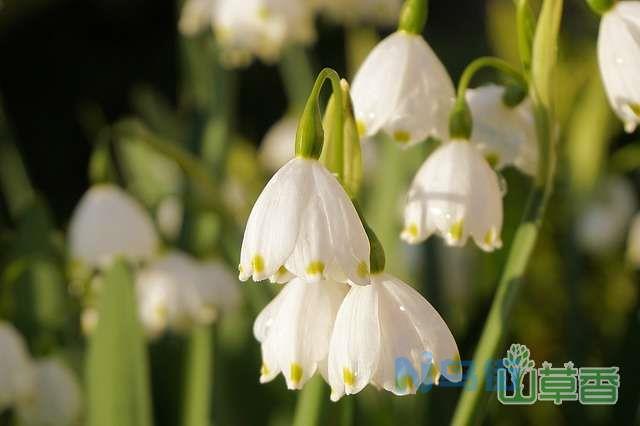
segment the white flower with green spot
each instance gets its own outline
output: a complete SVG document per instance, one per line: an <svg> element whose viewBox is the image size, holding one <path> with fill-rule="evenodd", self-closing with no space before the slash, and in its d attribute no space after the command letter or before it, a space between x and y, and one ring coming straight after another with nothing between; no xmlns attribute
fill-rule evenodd
<svg viewBox="0 0 640 426"><path fill-rule="evenodd" d="M295 278L283 287L282 291L267 305L254 322L254 335L261 344L263 361L261 369L260 383L271 382L281 371L289 389L300 389L319 370L326 379L326 362L331 334L336 314L347 291L348 285L327 281L309 283L300 278Z"/></svg>
<svg viewBox="0 0 640 426"><path fill-rule="evenodd" d="M55 425L69 426L78 424L82 411L82 396L80 386L76 377L70 368L55 358L38 359L34 364L34 391L30 398L21 402L17 406L17 415L21 425L28 426Z"/></svg>
<svg viewBox="0 0 640 426"><path fill-rule="evenodd" d="M624 122L625 130L631 134L640 122L640 1L620 1L614 3L613 7L602 16L599 33L598 44L598 58L602 78L610 104L618 117Z"/></svg>
<svg viewBox="0 0 640 426"><path fill-rule="evenodd" d="M216 320L220 311L230 309L237 305L239 298L236 277L221 264L216 262L200 262L188 255L177 251L172 251L154 261L138 274L136 281L140 320L150 338L160 335L168 328L178 331L184 331L194 324L208 324Z"/></svg>
<svg viewBox="0 0 640 426"><path fill-rule="evenodd" d="M142 205L124 191L114 185L94 185L81 199L72 216L69 228L69 243L71 257L93 267L107 267L115 257L122 256L130 260L146 260L153 256L159 244L159 239L153 224L151 217Z"/></svg>
<svg viewBox="0 0 640 426"><path fill-rule="evenodd" d="M339 309L331 338L328 361L328 376L332 391L331 400L336 401L344 395L358 393L369 383L398 395L414 394L422 383L428 384L437 383L441 374L454 383L460 381L462 372L458 350L454 339L446 324L434 308L414 289L400 280L386 273L372 275L370 286L352 286ZM412 367L408 372L398 369L398 361L403 358ZM412 369L418 376L410 374Z"/></svg>
<svg viewBox="0 0 640 426"><path fill-rule="evenodd" d="M440 234L449 246L464 246L468 238L472 237L476 244L485 251L491 251L501 247L501 233L503 218L503 210L502 195L497 175L473 144L462 140L454 140L444 144L429 156L416 175L410 189L404 215L405 226L400 238L412 244L416 244L425 240L434 233Z"/></svg>
<svg viewBox="0 0 640 426"><path fill-rule="evenodd" d="M489 162L498 170L508 166L514 166L523 172L534 177L537 171L538 155L537 139L532 104L528 98L515 107L508 107L503 100L505 87L490 84L466 91L466 98L473 120L473 128L470 140L472 144L475 144Z"/></svg>
<svg viewBox="0 0 640 426"><path fill-rule="evenodd" d="M33 391L34 379L34 373L30 357L27 351L26 343L23 338L14 327L10 323L0 321L0 412L15 405L15 404L29 399Z"/></svg>
<svg viewBox="0 0 640 426"><path fill-rule="evenodd" d="M398 31L385 38L371 51L354 78L351 92L359 133L364 137L369 137L383 131L398 143L407 146L420 142L431 136L442 140L448 135L447 130L448 115L454 103L454 88L446 69L423 38L419 35Z"/></svg>
<svg viewBox="0 0 640 426"><path fill-rule="evenodd" d="M331 279L338 282L351 281L365 286L369 281L369 259L370 249L368 239L355 207L336 178L318 160L296 157L283 166L269 181L253 207L244 234L238 275L243 282L252 276L254 282L269 278L280 283L290 277L289 272L310 282L317 282L323 279Z"/></svg>
<svg viewBox="0 0 640 426"><path fill-rule="evenodd" d="M213 18L213 26L216 38L223 51L223 58L231 65L243 65L248 63L254 55L265 61L272 62L277 60L283 48L290 43L309 43L315 38L315 34L312 9L306 2L295 0L217 0L214 5Z"/></svg>

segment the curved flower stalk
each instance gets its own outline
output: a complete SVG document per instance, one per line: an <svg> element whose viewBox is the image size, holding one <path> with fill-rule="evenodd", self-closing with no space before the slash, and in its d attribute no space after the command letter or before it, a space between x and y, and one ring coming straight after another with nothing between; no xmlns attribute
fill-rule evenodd
<svg viewBox="0 0 640 426"><path fill-rule="evenodd" d="M271 382L281 371L289 389L301 389L308 380L319 370L323 376L327 378L326 365L330 338L337 311L346 293L348 286L330 281L324 281L309 283L300 278L295 278L283 287L282 291L264 308L254 323L254 335L261 344L263 361L261 369L260 383Z"/></svg>
<svg viewBox="0 0 640 426"><path fill-rule="evenodd" d="M351 288L338 312L330 345L328 363L329 382L332 388L331 399L336 401L344 395L358 393L369 383L398 395L414 394L422 383L427 384L437 383L441 374L454 383L460 381L462 372L457 345L446 324L433 307L415 290L400 280L386 273L372 274L371 285Z"/></svg>
<svg viewBox="0 0 640 426"><path fill-rule="evenodd" d="M34 372L30 357L27 351L26 345L22 337L14 327L10 323L0 321L0 412L21 402L28 400L32 392L34 383Z"/></svg>
<svg viewBox="0 0 640 426"><path fill-rule="evenodd" d="M287 115L275 123L267 132L260 145L259 160L267 170L274 172L283 166L295 156L294 145L298 123L297 118L292 115Z"/></svg>
<svg viewBox="0 0 640 426"><path fill-rule="evenodd" d="M640 6L640 2L634 1L617 1L608 3L613 5L603 14L600 26L598 41L598 57L602 78L610 104L618 117L622 120L626 131L632 133L640 122L640 68Z"/></svg>
<svg viewBox="0 0 640 426"><path fill-rule="evenodd" d="M627 257L630 263L636 268L640 268L640 213L636 213L632 221L629 231L627 242Z"/></svg>
<svg viewBox="0 0 640 426"><path fill-rule="evenodd" d="M338 281L351 280L359 284L368 284L369 246L364 228L353 205L338 181L324 166L314 159L296 157L290 161L273 176L255 203L246 226L241 253L240 278L243 282L251 276L255 282L270 278L279 282L279 275L288 271L311 282L315 282L328 278Z"/></svg>
<svg viewBox="0 0 640 426"><path fill-rule="evenodd" d="M313 0L312 3L317 10L325 14L331 19L348 25L352 25L360 23L369 23L377 25L392 25L398 18L403 1L398 0Z"/></svg>
<svg viewBox="0 0 640 426"><path fill-rule="evenodd" d="M533 110L530 100L525 100L516 106L509 106L504 102L506 87L490 84L466 91L466 99L470 109L473 122L473 129L470 140L472 144L476 145L491 164L499 170L508 166L515 166L524 173L534 177L537 171L538 151Z"/></svg>
<svg viewBox="0 0 640 426"><path fill-rule="evenodd" d="M449 246L464 246L468 238L472 237L476 244L485 251L491 251L501 247L502 243L500 238L503 218L502 196L497 176L475 146L464 140L452 140L439 147L423 164L415 177L409 192L407 204L405 208L405 226L400 238L414 245L425 240L434 233L441 235Z"/></svg>
<svg viewBox="0 0 640 426"><path fill-rule="evenodd" d="M222 50L224 62L232 66L238 66L248 64L254 56L268 62L277 60L285 46L292 43L298 43L307 44L314 40L315 34L312 9L306 2L295 0L216 0L213 7L212 22L216 38Z"/></svg>
<svg viewBox="0 0 640 426"><path fill-rule="evenodd" d="M30 398L18 404L17 409L17 415L21 425L28 426L54 425L65 426L72 426L78 424L82 410L82 400L80 386L73 372L61 362L53 358L45 358L34 362L34 391Z"/></svg>
<svg viewBox="0 0 640 426"><path fill-rule="evenodd" d="M596 255L600 255L613 252L622 245L630 222L634 213L638 207L634 188L625 178L617 176L610 176L598 188L593 199L583 208L576 224L576 233L577 241L581 248L587 252Z"/></svg>
<svg viewBox="0 0 640 426"><path fill-rule="evenodd" d="M123 256L130 260L136 261L149 259L155 252L159 244L159 240L150 216L139 203L124 191L115 186L106 184L93 186L81 199L72 216L69 228L69 238L70 254L73 259L80 261L91 267L100 268L106 267L118 256Z"/></svg>
<svg viewBox="0 0 640 426"><path fill-rule="evenodd" d="M445 68L421 35L399 30L381 41L371 52L358 71L354 79L351 92L359 132L362 137L370 137L381 131L403 146L413 145L430 137L444 139L447 135L447 118L454 102L454 87Z"/></svg>
<svg viewBox="0 0 640 426"><path fill-rule="evenodd" d="M186 254L176 251L172 251L152 263L138 274L136 281L140 319L148 335L152 337L160 335L168 328L178 331L183 331L195 324L209 324L217 318L219 310L229 309L237 304L239 298L233 275L218 263L200 263Z"/></svg>

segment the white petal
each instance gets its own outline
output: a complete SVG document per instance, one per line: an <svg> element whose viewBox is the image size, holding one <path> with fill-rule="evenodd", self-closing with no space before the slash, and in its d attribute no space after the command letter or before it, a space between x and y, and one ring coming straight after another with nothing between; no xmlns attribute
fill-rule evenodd
<svg viewBox="0 0 640 426"><path fill-rule="evenodd" d="M78 423L82 409L82 401L80 385L74 374L66 365L54 358L46 358L35 362L35 391L31 398L17 405L17 413L22 425L51 425L70 426Z"/></svg>
<svg viewBox="0 0 640 426"><path fill-rule="evenodd" d="M373 286L352 286L338 311L330 344L328 367L329 382L332 390L331 399L336 401L345 394L355 394L364 388L370 381L376 369L381 347L380 324L378 313L378 295Z"/></svg>
<svg viewBox="0 0 640 426"><path fill-rule="evenodd" d="M510 165L520 168L523 172L533 176L537 171L538 152L532 105L528 99L515 107L508 107L502 100L505 91L505 87L494 85L486 85L475 89L467 89L466 96L473 118L473 127L471 140L487 158L491 158L496 161L496 167L500 169Z"/></svg>
<svg viewBox="0 0 640 426"><path fill-rule="evenodd" d="M355 114L364 136L371 136L382 130L395 140L406 146L419 142L430 136L442 139L447 136L447 118L454 101L454 91L452 83L443 65L422 37L397 31L379 43L372 51L364 62L354 79L351 92L353 98Z"/></svg>
<svg viewBox="0 0 640 426"><path fill-rule="evenodd" d="M625 124L626 132L632 132L640 121L640 57L640 3L628 1L616 2L612 10L604 14L601 20L598 43L598 58L603 82L611 105L618 116Z"/></svg>
<svg viewBox="0 0 640 426"><path fill-rule="evenodd" d="M31 361L23 338L13 326L9 323L0 321L0 361L0 412L18 402L29 399L32 394L34 386L34 373Z"/></svg>
<svg viewBox="0 0 640 426"><path fill-rule="evenodd" d="M240 302L240 295L238 279L234 275L224 264L218 261L207 261L200 264L200 279L197 283L197 291L199 298L197 309L193 314L195 319L202 323L208 323L216 319L219 311L229 311L237 307Z"/></svg>
<svg viewBox="0 0 640 426"><path fill-rule="evenodd" d="M295 158L290 161L272 177L260 195L253 208L246 226L241 252L240 279L244 281L253 275L253 281L259 281L274 275L290 255L296 242L302 219L301 213L306 205L311 191L313 178L312 161L299 158Z"/></svg>
<svg viewBox="0 0 640 426"><path fill-rule="evenodd" d="M69 232L69 241L72 258L78 259L94 267L103 267L107 265L117 256L123 256L134 260L150 258L154 253L158 244L158 238L149 215L139 203L125 192L113 185L99 185L93 187L83 196L75 210L70 223Z"/></svg>

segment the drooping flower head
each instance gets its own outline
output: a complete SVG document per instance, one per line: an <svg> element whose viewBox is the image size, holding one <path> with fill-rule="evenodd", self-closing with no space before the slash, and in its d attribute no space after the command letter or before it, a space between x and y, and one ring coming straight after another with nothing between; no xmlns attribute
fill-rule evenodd
<svg viewBox="0 0 640 426"><path fill-rule="evenodd" d="M617 1L602 17L599 33L598 44L598 58L602 78L610 104L617 115L624 123L626 132L633 132L640 122L640 2L634 1Z"/></svg>
<svg viewBox="0 0 640 426"><path fill-rule="evenodd" d="M381 41L370 53L355 76L351 92L356 117L361 136L369 137L381 132L385 133L397 142L405 146L411 145L432 137L443 139L447 137L447 118L454 101L454 88L448 73L440 61L421 35L399 30Z"/></svg>
<svg viewBox="0 0 640 426"><path fill-rule="evenodd" d="M300 389L319 369L323 377L327 377L326 364L331 334L337 311L346 293L348 286L329 281L309 283L300 278L295 278L284 286L280 293L267 305L257 318L254 325L254 335L261 344L263 361L260 379L261 384L270 381L282 372L289 389Z"/></svg>
<svg viewBox="0 0 640 426"><path fill-rule="evenodd" d="M131 260L145 260L150 258L156 251L159 241L150 216L138 202L121 189L112 185L98 185L93 187L83 196L75 210L69 226L69 237L70 253L73 258L93 267L106 267L116 256L123 256Z"/></svg>
<svg viewBox="0 0 640 426"><path fill-rule="evenodd" d="M497 85L487 85L472 89L467 89L466 94L466 99L470 109L473 121L473 129L470 140L482 153L492 165L498 169L511 165L516 167L526 174L533 176L537 173L538 151L537 140L532 106L530 100L526 99L516 106L509 106L504 102L505 88Z"/></svg>
<svg viewBox="0 0 640 426"><path fill-rule="evenodd" d="M473 144L462 140L453 140L444 144L429 156L416 175L409 191L407 204L405 208L405 226L400 238L413 244L423 241L434 233L440 234L450 246L463 246L470 236L482 250L491 251L502 246L501 233L503 217L502 195L497 175Z"/></svg>
<svg viewBox="0 0 640 426"><path fill-rule="evenodd" d="M23 338L11 324L0 321L0 412L22 401L29 399L33 390L34 380L34 376L33 367Z"/></svg>
<svg viewBox="0 0 640 426"><path fill-rule="evenodd" d="M272 177L254 205L246 226L241 252L240 279L244 281L251 277L256 281L272 278L281 282L281 276L288 271L311 282L316 282L327 277L340 282L348 279L361 284L368 284L369 258L369 243L363 226L351 201L335 177L317 160L298 156L292 159Z"/></svg>
<svg viewBox="0 0 640 426"><path fill-rule="evenodd" d="M331 399L335 401L344 395L358 393L369 383L398 395L414 394L421 384L437 383L441 374L452 382L460 381L462 372L457 345L446 324L432 306L415 290L400 280L386 273L373 274L370 286L352 287L338 310L330 345L328 364L329 382L332 388Z"/></svg>

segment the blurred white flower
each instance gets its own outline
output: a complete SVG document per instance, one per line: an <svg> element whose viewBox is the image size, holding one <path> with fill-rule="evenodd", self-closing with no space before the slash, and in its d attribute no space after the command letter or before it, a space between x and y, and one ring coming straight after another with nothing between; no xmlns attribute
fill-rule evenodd
<svg viewBox="0 0 640 426"><path fill-rule="evenodd" d="M631 184L624 177L610 176L598 187L592 199L582 210L576 224L576 236L578 245L585 251L594 255L600 255L612 252L622 245L631 219L637 208L636 194Z"/></svg>
<svg viewBox="0 0 640 426"><path fill-rule="evenodd" d="M626 132L633 132L640 121L640 1L620 1L614 3L613 7L602 16L599 33L598 44L598 58L603 82L611 105L616 114L624 123Z"/></svg>
<svg viewBox="0 0 640 426"><path fill-rule="evenodd" d="M620 1L614 3L613 7L603 15L600 24L600 33L598 37L598 57L602 78L611 106L620 119L624 122L624 127L627 132L632 133L640 121L640 2L634 1Z"/></svg>
<svg viewBox="0 0 640 426"><path fill-rule="evenodd" d="M629 232L627 244L627 256L630 263L636 267L640 267L640 213L636 213L631 225Z"/></svg>
<svg viewBox="0 0 640 426"><path fill-rule="evenodd" d="M168 328L181 332L194 324L208 324L215 320L219 311L234 307L239 301L236 277L222 265L211 262L201 263L184 253L171 251L153 262L138 274L136 281L140 319L148 335L152 337L160 335Z"/></svg>
<svg viewBox="0 0 640 426"><path fill-rule="evenodd" d="M178 237L183 223L184 207L181 199L175 195L171 195L166 197L161 201L156 210L156 220L160 231L164 237L173 240Z"/></svg>
<svg viewBox="0 0 640 426"><path fill-rule="evenodd" d="M282 291L263 309L254 324L254 335L261 344L263 361L261 372L260 383L271 381L282 371L289 389L301 389L309 378L319 369L326 379L326 361L331 333L337 311L349 286L328 281L309 283L300 278L295 278L283 287Z"/></svg>
<svg viewBox="0 0 640 426"><path fill-rule="evenodd" d="M283 48L289 43L310 43L315 37L313 11L306 1L294 0L216 0L213 15L213 25L217 40L223 50L223 58L231 65L243 65L249 62L254 55L265 61L270 62L277 60Z"/></svg>
<svg viewBox="0 0 640 426"><path fill-rule="evenodd" d="M216 0L186 0L182 8L179 24L179 29L181 33L188 36L192 36L211 28Z"/></svg>
<svg viewBox="0 0 640 426"><path fill-rule="evenodd" d="M505 88L497 85L487 85L474 89L466 90L466 97L473 119L473 128L470 141L477 146L490 163L499 169L512 165L529 175L534 176L537 170L538 154L537 140L532 106L528 98L515 107L509 107L503 101Z"/></svg>
<svg viewBox="0 0 640 426"><path fill-rule="evenodd" d="M383 25L391 25L397 22L403 2L402 0L311 0L317 10L325 14L332 19L350 25L361 23L369 23Z"/></svg>
<svg viewBox="0 0 640 426"><path fill-rule="evenodd" d="M351 201L335 177L321 164L315 160L296 157L283 166L270 180L254 205L246 226L242 247L239 274L241 281L251 277L257 282L270 277L278 281L278 275L288 271L311 282L316 282L326 278L341 282L349 280L359 284L368 284L369 260L369 242L363 226Z"/></svg>
<svg viewBox="0 0 640 426"><path fill-rule="evenodd" d="M81 329L83 333L87 336L91 335L95 329L98 323L99 317L98 310L93 307L87 307L82 310L81 316Z"/></svg>
<svg viewBox="0 0 640 426"><path fill-rule="evenodd" d="M501 247L501 233L503 217L502 195L497 175L477 149L470 142L455 140L446 143L432 153L419 170L411 186L405 211L405 227L401 235L402 239L413 244L423 241L436 231L452 246L464 246L470 235L479 247L488 252Z"/></svg>
<svg viewBox="0 0 640 426"><path fill-rule="evenodd" d="M298 124L298 119L292 115L287 115L274 124L268 131L262 141L260 148L259 159L266 169L273 172L277 170L283 166L294 157L295 140Z"/></svg>
<svg viewBox="0 0 640 426"><path fill-rule="evenodd" d="M453 382L460 381L462 372L457 345L446 324L433 307L415 290L400 280L388 274L372 274L370 286L352 286L339 309L330 343L328 363L329 382L332 389L331 398L334 402L344 395L359 393L369 382L398 395L414 394L422 383L428 384L437 383L441 374Z"/></svg>
<svg viewBox="0 0 640 426"><path fill-rule="evenodd" d="M34 373L32 364L23 338L15 328L9 323L0 321L0 412L22 401L29 399L33 390L34 378Z"/></svg>
<svg viewBox="0 0 640 426"><path fill-rule="evenodd" d="M382 130L398 143L406 146L420 142L431 136L442 140L448 136L448 116L454 102L454 88L447 71L422 36L399 31L392 34L380 42L370 53L355 76L351 92L359 133L364 137L372 136Z"/></svg>
<svg viewBox="0 0 640 426"><path fill-rule="evenodd" d="M146 260L153 255L158 245L159 241L150 216L140 204L124 191L112 185L97 185L88 190L80 201L73 214L69 228L69 241L71 257L93 267L106 267L116 256L123 256L132 260Z"/></svg>
<svg viewBox="0 0 640 426"><path fill-rule="evenodd" d="M34 363L35 378L33 395L28 399L17 405L17 413L21 426L70 426L78 424L82 409L81 389L75 375L66 365L54 358L38 360Z"/></svg>

